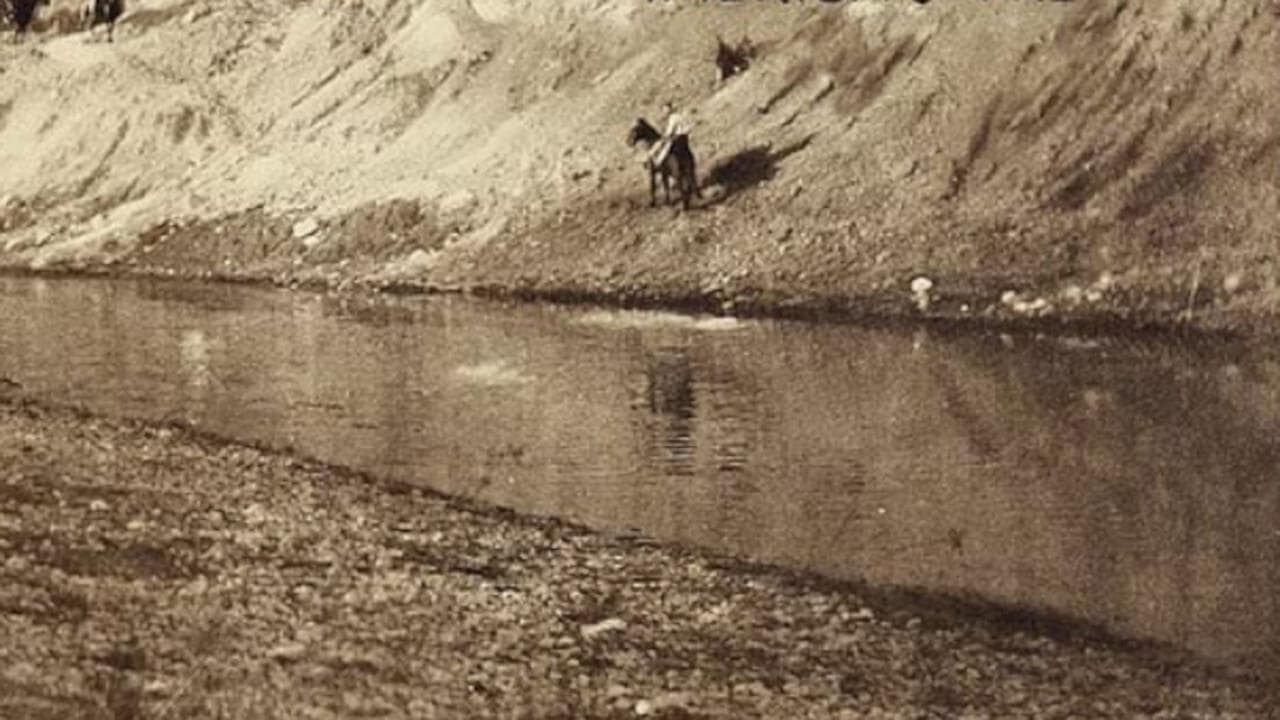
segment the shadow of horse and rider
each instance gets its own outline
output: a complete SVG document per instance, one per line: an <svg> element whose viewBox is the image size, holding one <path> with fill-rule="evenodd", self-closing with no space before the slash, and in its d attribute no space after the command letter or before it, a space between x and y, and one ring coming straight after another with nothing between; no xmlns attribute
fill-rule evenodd
<svg viewBox="0 0 1280 720"><path fill-rule="evenodd" d="M684 209L689 209L694 198L703 199L702 185L698 180L696 159L686 135L676 135L667 151L656 156L651 150L663 140L663 133L641 116L627 134L627 145L632 146L641 145L647 152L644 167L649 179L650 206L657 206L657 186L662 185L665 204L670 205L672 201L671 191L673 182ZM738 192L772 179L777 174L777 166L780 161L808 146L814 136L810 135L775 151L771 145L758 145L743 150L717 162L707 175L707 186L719 186L722 190L714 200L703 204L704 207L722 202Z"/></svg>

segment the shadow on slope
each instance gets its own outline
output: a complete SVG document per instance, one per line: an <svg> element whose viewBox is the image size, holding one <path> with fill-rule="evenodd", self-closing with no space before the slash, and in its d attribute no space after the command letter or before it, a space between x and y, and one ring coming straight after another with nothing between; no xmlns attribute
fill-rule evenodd
<svg viewBox="0 0 1280 720"><path fill-rule="evenodd" d="M704 185L720 185L724 192L716 202L721 202L746 189L756 186L772 179L776 176L779 163L788 157L805 149L812 141L815 135L811 134L798 141L774 151L770 144L758 145L745 149L715 163L707 174Z"/></svg>

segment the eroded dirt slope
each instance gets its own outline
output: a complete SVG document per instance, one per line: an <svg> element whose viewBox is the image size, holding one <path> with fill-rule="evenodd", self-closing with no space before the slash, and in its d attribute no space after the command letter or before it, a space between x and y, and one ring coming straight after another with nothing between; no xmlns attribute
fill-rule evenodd
<svg viewBox="0 0 1280 720"><path fill-rule="evenodd" d="M857 2L831 5L647 3L601 0L540 4L525 0L394 0L252 3L137 0L113 44L50 33L0 49L0 238L6 263L37 266L108 263L164 272L499 288L706 302L746 308L832 304L876 312L965 316L1083 316L1257 327L1273 327L1280 192L1280 95L1275 90L1280 10L1272 0L1012 3ZM623 139L631 122L670 99L692 112L705 197L689 212L649 208L645 178ZM752 40L759 52L747 72L717 84L712 60L717 37ZM918 274L933 281L924 303L908 289Z"/></svg>

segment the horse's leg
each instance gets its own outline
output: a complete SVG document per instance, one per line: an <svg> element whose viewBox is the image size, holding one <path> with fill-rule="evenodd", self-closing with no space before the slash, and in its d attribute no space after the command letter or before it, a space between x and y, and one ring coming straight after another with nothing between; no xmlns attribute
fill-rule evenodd
<svg viewBox="0 0 1280 720"><path fill-rule="evenodd" d="M670 186L670 172L664 167L662 174L662 179L664 194L665 204L669 205L671 203Z"/></svg>
<svg viewBox="0 0 1280 720"><path fill-rule="evenodd" d="M657 173L650 167L649 176L650 191L651 199L650 206L652 207L656 206L656 197Z"/></svg>

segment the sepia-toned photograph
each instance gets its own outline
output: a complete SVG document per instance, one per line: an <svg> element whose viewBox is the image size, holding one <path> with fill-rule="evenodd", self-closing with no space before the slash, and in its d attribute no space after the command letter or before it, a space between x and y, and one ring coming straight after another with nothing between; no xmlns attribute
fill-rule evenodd
<svg viewBox="0 0 1280 720"><path fill-rule="evenodd" d="M1280 719L1280 0L0 0L0 720L707 720Z"/></svg>

